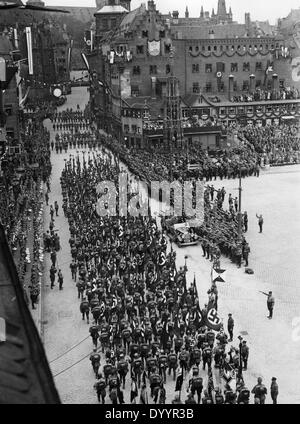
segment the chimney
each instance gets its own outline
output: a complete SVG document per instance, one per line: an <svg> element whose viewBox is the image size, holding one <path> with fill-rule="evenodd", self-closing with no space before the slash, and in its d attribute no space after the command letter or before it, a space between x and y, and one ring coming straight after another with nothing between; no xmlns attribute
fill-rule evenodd
<svg viewBox="0 0 300 424"><path fill-rule="evenodd" d="M179 12L177 11L173 11L172 15L173 19L173 23L175 24L179 24L178 23Z"/></svg>
<svg viewBox="0 0 300 424"><path fill-rule="evenodd" d="M247 30L249 30L251 25L250 13L245 13L245 25Z"/></svg>
<svg viewBox="0 0 300 424"><path fill-rule="evenodd" d="M148 3L148 10L150 11L154 11L156 10L156 6L153 0L149 0Z"/></svg>
<svg viewBox="0 0 300 424"><path fill-rule="evenodd" d="M201 6L200 17L203 18L204 18L204 11L203 6Z"/></svg>
<svg viewBox="0 0 300 424"><path fill-rule="evenodd" d="M188 8L186 5L185 18L189 18L189 13Z"/></svg>

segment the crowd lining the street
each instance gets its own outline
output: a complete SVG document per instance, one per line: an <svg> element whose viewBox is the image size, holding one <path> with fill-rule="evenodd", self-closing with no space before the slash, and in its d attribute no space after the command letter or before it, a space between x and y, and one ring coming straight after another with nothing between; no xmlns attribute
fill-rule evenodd
<svg viewBox="0 0 300 424"><path fill-rule="evenodd" d="M234 319L228 314L227 335L222 324L215 332L206 319L209 310L218 308L218 291L214 281L208 293L208 301L201 310L195 281L187 288L186 265L177 269L175 251L168 251L166 236L152 216L98 217L96 206L99 196L96 191L97 182L104 180L112 181L118 186L120 156L113 155L103 148L90 152L86 161L85 155L72 156L65 164L61 179L63 198L63 211L68 220L71 236L69 240L72 258L70 270L77 289L81 316L90 325L89 330L94 348L90 361L97 380L94 386L99 402L107 402L107 394L112 404L124 403L124 391L130 383L130 402L165 404L172 378L175 383L173 404L184 403L181 398L182 384L186 385L187 397L184 401L188 404L199 403L250 403L251 392L245 385L243 371L247 370L249 349L245 341L238 347L228 344L233 342ZM226 253L225 241L228 236L237 237L237 213L236 200L230 196L228 211L223 208L225 190L215 190L212 185L206 187L205 196L206 211L205 224L202 229L202 246L204 254L217 266L221 253ZM256 403L265 403L267 390L260 378L252 391ZM51 288L55 287L56 255L51 253L52 271L50 270ZM219 370L220 387L224 381L224 388L215 386L214 381ZM247 231L248 221L245 213L243 219L243 230ZM277 398L274 379L270 396ZM232 259L240 262L239 253L234 251ZM230 386L232 376L236 377L236 387ZM53 225L48 238L55 237ZM77 133L84 144L84 136ZM219 240L222 234L225 240Z"/></svg>

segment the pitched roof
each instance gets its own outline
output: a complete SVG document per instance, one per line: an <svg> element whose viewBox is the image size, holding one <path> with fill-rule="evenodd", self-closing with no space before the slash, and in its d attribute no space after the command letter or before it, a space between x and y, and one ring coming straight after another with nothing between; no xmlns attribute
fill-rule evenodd
<svg viewBox="0 0 300 424"><path fill-rule="evenodd" d="M103 7L96 12L95 15L102 14L119 13L128 13L128 10L123 7L124 6L118 5L107 5Z"/></svg>
<svg viewBox="0 0 300 424"><path fill-rule="evenodd" d="M150 110L151 115L152 119L156 118L161 114L161 110L164 106L164 100L162 99L156 98L152 98L149 96L142 96L138 97L130 97L122 100L130 107L133 108L142 109L146 108Z"/></svg>
<svg viewBox="0 0 300 424"><path fill-rule="evenodd" d="M217 25L196 25L192 26L184 25L171 25L171 30L172 34L177 33L177 37L180 39L209 39L211 35L209 32L213 30L214 34L214 38L218 39L231 38L241 37L245 37L247 32L245 24L219 24Z"/></svg>
<svg viewBox="0 0 300 424"><path fill-rule="evenodd" d="M141 6L127 13L122 20L122 21L120 25L120 30L128 30L132 25L137 16L142 15L145 11L145 6L142 4Z"/></svg>

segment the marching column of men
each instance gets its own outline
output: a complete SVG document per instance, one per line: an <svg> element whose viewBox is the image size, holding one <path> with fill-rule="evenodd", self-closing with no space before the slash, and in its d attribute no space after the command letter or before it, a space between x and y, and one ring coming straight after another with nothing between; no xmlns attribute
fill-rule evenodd
<svg viewBox="0 0 300 424"><path fill-rule="evenodd" d="M201 312L195 281L188 289L186 281L186 267L176 268L176 254L172 251L168 253L166 236L159 230L155 219L151 216L97 216L96 207L99 196L96 190L97 183L102 180L113 181L118 188L119 168L111 157L94 154L82 163L78 156L66 162L61 179L63 198L63 211L68 220L71 236L69 240L72 258L70 269L78 291L79 307L82 319L87 321L94 349L90 359L97 380L94 386L99 402L105 403L107 394L113 404L124 403L124 390L127 386L127 375L130 375L131 402L148 403L147 388L150 387L151 397L154 403L166 403L166 383L172 379L176 381L175 392L179 392L171 403L182 403L180 394L183 380L187 379L187 390L189 394L186 403L250 403L250 392L244 384L241 367L241 358L246 371L250 349L244 341L240 359L239 349L228 345L233 339L233 325L228 322L229 340L221 325L217 334L204 319L209 309L217 306L217 290L214 285L209 294L209 302ZM223 394L220 388L214 387L212 367L217 368L228 383ZM236 391L229 384L234 375L238 375ZM208 388L204 390L203 370L208 373ZM264 401L256 389L255 398Z"/></svg>

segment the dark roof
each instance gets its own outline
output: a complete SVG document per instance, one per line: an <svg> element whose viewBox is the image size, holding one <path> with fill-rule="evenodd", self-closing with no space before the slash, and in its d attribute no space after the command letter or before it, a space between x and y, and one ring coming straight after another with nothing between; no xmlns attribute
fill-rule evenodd
<svg viewBox="0 0 300 424"><path fill-rule="evenodd" d="M21 286L13 259L8 245L6 239L3 227L0 223L0 317L4 319L6 323L6 341L0 343L0 404L58 404L60 401L46 357L44 349L35 325L24 298L23 288Z"/></svg>
<svg viewBox="0 0 300 424"><path fill-rule="evenodd" d="M182 97L182 101L189 107L194 105L196 101L198 101L201 96L200 94L187 94ZM201 105L200 103L199 106Z"/></svg>
<svg viewBox="0 0 300 424"><path fill-rule="evenodd" d="M148 108L151 114L152 119L157 117L161 114L161 110L164 106L164 100L162 99L156 99L152 98L149 96L142 96L138 97L130 97L122 100L131 108L135 108L139 109Z"/></svg>
<svg viewBox="0 0 300 424"><path fill-rule="evenodd" d="M129 30L137 16L142 14L145 12L145 8L141 5L141 6L127 13L122 20L120 25L120 29L123 30Z"/></svg>

